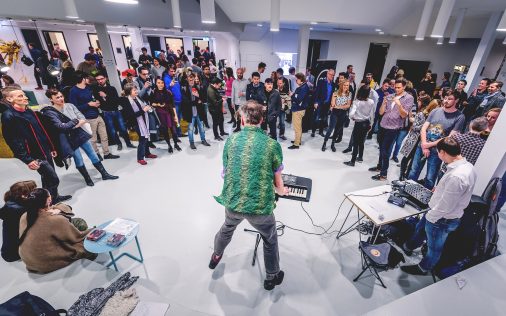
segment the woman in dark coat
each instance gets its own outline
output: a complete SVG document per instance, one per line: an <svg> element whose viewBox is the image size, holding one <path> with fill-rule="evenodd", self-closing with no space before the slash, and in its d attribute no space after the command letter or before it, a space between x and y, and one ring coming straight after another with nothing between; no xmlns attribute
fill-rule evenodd
<svg viewBox="0 0 506 316"><path fill-rule="evenodd" d="M59 156L65 160L73 156L78 171L82 174L85 181L88 186L93 186L94 184L86 169L80 150L83 149L95 167L101 174L103 180L113 180L120 177L111 175L107 172L93 149L89 140L91 137L91 129L84 116L72 103L65 103L63 95L59 90L53 88L46 91L46 96L50 99L52 106L45 107L41 111L49 128L51 134L53 134L55 139L59 140L57 151Z"/></svg>
<svg viewBox="0 0 506 316"><path fill-rule="evenodd" d="M169 129L171 132L174 143L174 148L179 151L182 151L178 144L179 140L177 136L176 128L178 124L177 117L174 106L173 94L166 88L164 80L160 78L156 78L156 86L151 94L149 99L151 106L155 108L156 112L161 123L159 129L168 145L168 149L169 153L173 153L173 149L170 142Z"/></svg>

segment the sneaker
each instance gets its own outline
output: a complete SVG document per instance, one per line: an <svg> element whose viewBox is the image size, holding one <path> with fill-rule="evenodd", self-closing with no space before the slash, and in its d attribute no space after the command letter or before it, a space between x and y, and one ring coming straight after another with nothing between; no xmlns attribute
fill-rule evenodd
<svg viewBox="0 0 506 316"><path fill-rule="evenodd" d="M204 139L201 143L205 146L212 146L205 140Z"/></svg>
<svg viewBox="0 0 506 316"><path fill-rule="evenodd" d="M222 256L218 256L213 253L210 260L209 264L209 268L211 269L215 269L215 268L221 260L222 258Z"/></svg>
<svg viewBox="0 0 506 316"><path fill-rule="evenodd" d="M117 159L121 157L117 155L113 155L112 153L108 153L110 154L104 155L104 159Z"/></svg>
<svg viewBox="0 0 506 316"><path fill-rule="evenodd" d="M146 158L154 159L157 158L157 155L152 154L148 154L147 156L146 154Z"/></svg>
<svg viewBox="0 0 506 316"><path fill-rule="evenodd" d="M396 163L399 163L399 161L397 157L394 157L390 159Z"/></svg>
<svg viewBox="0 0 506 316"><path fill-rule="evenodd" d="M348 148L350 147L346 148L346 149L341 152L343 153L348 153L352 151L352 148Z"/></svg>
<svg viewBox="0 0 506 316"><path fill-rule="evenodd" d="M293 145L291 146L289 146L288 149L299 149L299 146Z"/></svg>
<svg viewBox="0 0 506 316"><path fill-rule="evenodd" d="M192 142L190 143L190 147L192 150L196 150L197 149L194 143Z"/></svg>
<svg viewBox="0 0 506 316"><path fill-rule="evenodd" d="M348 162L344 162L342 163L348 166L354 167L355 165L355 163L351 161L346 161Z"/></svg>
<svg viewBox="0 0 506 316"><path fill-rule="evenodd" d="M422 270L418 264L414 265L410 265L402 266L400 267L403 272L413 275L427 275L427 271Z"/></svg>
<svg viewBox="0 0 506 316"><path fill-rule="evenodd" d="M376 165L375 167L372 167L368 169L368 171L375 172L379 172L380 171L380 167L379 169Z"/></svg>
<svg viewBox="0 0 506 316"><path fill-rule="evenodd" d="M371 177L371 179L378 181L386 181L387 179L387 177L385 176L380 175L382 174L378 174L376 175Z"/></svg>
<svg viewBox="0 0 506 316"><path fill-rule="evenodd" d="M264 280L264 289L269 291L273 289L276 285L280 285L282 282L284 278L284 271L280 270L276 276L273 279L269 280Z"/></svg>
<svg viewBox="0 0 506 316"><path fill-rule="evenodd" d="M402 248L403 252L408 256L412 256L413 252L414 251L410 250L407 248L405 243L404 243L401 248Z"/></svg>
<svg viewBox="0 0 506 316"><path fill-rule="evenodd" d="M58 203L66 201L71 199L73 197L70 195L60 195L53 201L51 202L54 204L58 204Z"/></svg>
<svg viewBox="0 0 506 316"><path fill-rule="evenodd" d="M168 151L169 153L173 153L173 148L172 147L168 147Z"/></svg>
<svg viewBox="0 0 506 316"><path fill-rule="evenodd" d="M142 165L146 165L148 163L144 160L138 160L138 163Z"/></svg>
<svg viewBox="0 0 506 316"><path fill-rule="evenodd" d="M363 158L359 158L361 157L357 158L356 162L357 160L357 162L362 163L363 162Z"/></svg>
<svg viewBox="0 0 506 316"><path fill-rule="evenodd" d="M287 138L283 135L279 136L279 138L283 140L287 140Z"/></svg>
<svg viewBox="0 0 506 316"><path fill-rule="evenodd" d="M174 146L174 147L177 151L181 151L181 147L176 143Z"/></svg>

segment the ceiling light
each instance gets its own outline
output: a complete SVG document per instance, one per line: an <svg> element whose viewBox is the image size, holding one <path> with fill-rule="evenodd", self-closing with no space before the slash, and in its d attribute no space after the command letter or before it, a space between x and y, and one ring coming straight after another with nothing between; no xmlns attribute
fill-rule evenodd
<svg viewBox="0 0 506 316"><path fill-rule="evenodd" d="M204 32L207 33L209 33L209 30L205 30Z"/></svg>
<svg viewBox="0 0 506 316"><path fill-rule="evenodd" d="M440 38L444 36L444 33L454 6L456 1L457 0L444 0L446 1L442 1L441 7L440 9L431 34L431 37L436 38Z"/></svg>
<svg viewBox="0 0 506 316"><path fill-rule="evenodd" d="M216 22L215 9L215 4L214 0L200 0L201 21L205 24L215 24Z"/></svg>
<svg viewBox="0 0 506 316"><path fill-rule="evenodd" d="M380 31L379 34L381 35L386 34L382 31Z"/></svg>
<svg viewBox="0 0 506 316"><path fill-rule="evenodd" d="M498 31L502 31L502 32L506 31L506 10L505 10L502 17L496 30Z"/></svg>
<svg viewBox="0 0 506 316"><path fill-rule="evenodd" d="M76 7L75 0L64 0L63 4L64 6L66 17L66 18L71 19L77 19L79 18Z"/></svg>
<svg viewBox="0 0 506 316"><path fill-rule="evenodd" d="M75 31L82 32L87 32L90 30L84 29L79 29Z"/></svg>
<svg viewBox="0 0 506 316"><path fill-rule="evenodd" d="M402 37L407 37L409 35L405 34L402 34Z"/></svg>
<svg viewBox="0 0 506 316"><path fill-rule="evenodd" d="M308 28L311 30L314 30L314 28L312 27Z"/></svg>
<svg viewBox="0 0 506 316"><path fill-rule="evenodd" d="M442 37L440 37L437 42L437 45L442 45L444 41L444 38Z"/></svg>
<svg viewBox="0 0 506 316"><path fill-rule="evenodd" d="M319 23L317 22L310 22L311 25L316 25Z"/></svg>
<svg viewBox="0 0 506 316"><path fill-rule="evenodd" d="M173 23L173 27L176 28L180 28L182 27L180 11L179 2L179 0L171 0L171 4Z"/></svg>
<svg viewBox="0 0 506 316"><path fill-rule="evenodd" d="M263 27L263 24L258 23L257 26L259 27Z"/></svg>
<svg viewBox="0 0 506 316"><path fill-rule="evenodd" d="M78 19L75 21L78 22L84 23L85 21L86 20Z"/></svg>
<svg viewBox="0 0 506 316"><path fill-rule="evenodd" d="M0 62L0 71L1 73L5 73L11 68L5 64L6 63Z"/></svg>
<svg viewBox="0 0 506 316"><path fill-rule="evenodd" d="M215 21L207 20L203 20L202 23L207 24L214 24L217 22Z"/></svg>
<svg viewBox="0 0 506 316"><path fill-rule="evenodd" d="M381 32L382 30L378 28L376 28L375 31L377 32Z"/></svg>
<svg viewBox="0 0 506 316"><path fill-rule="evenodd" d="M460 9L454 25L453 28L449 41L451 44L455 43L459 32L461 28L463 20L465 16L466 12L467 9L463 8L461 9Z"/></svg>
<svg viewBox="0 0 506 316"><path fill-rule="evenodd" d="M415 38L415 40L423 40L431 17L435 0L426 0L425 3L421 18L418 27L417 32Z"/></svg>
<svg viewBox="0 0 506 316"><path fill-rule="evenodd" d="M135 5L133 4L137 5L138 4L138 0L106 0L104 1L109 2L123 4L128 4Z"/></svg>
<svg viewBox="0 0 506 316"><path fill-rule="evenodd" d="M280 27L280 0L271 0L271 10L270 15L271 13L270 26L270 31L274 32L278 32Z"/></svg>

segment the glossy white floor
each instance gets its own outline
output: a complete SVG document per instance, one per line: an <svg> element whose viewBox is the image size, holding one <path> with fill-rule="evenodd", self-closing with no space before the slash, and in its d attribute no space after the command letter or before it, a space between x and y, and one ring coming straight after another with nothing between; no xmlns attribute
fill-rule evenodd
<svg viewBox="0 0 506 316"><path fill-rule="evenodd" d="M365 277L357 282L351 281L360 271L360 256L357 248L358 234L354 232L337 241L334 234L324 237L309 235L287 229L279 239L281 264L286 276L283 284L271 292L263 290L264 267L261 249L259 264L252 268L251 261L255 236L242 230L248 226L245 222L239 226L220 265L212 272L207 266L213 247L213 239L224 218L224 209L212 198L221 191L221 157L223 142L211 141L211 148L199 145L196 151L189 150L188 138L183 138L183 151L168 155L165 144L160 143L154 153L160 155L158 159L150 160L147 166L139 166L135 160L135 150L120 151L121 158L114 161L108 160L103 163L111 173L121 177L116 181L101 181L89 162L88 166L96 182L94 188L86 187L81 177L73 166L67 171L59 169L61 193L74 195L70 202L76 213L94 225L119 216L138 220L141 226L139 237L145 259L143 266L124 257L119 263L120 269L140 276L146 286L167 299L193 310L212 315L354 315L362 314L433 283L431 278L407 276L398 269L381 274L388 289L377 285L373 276ZM378 153L375 141L367 141L364 162L353 168L342 165L350 156L341 153L348 141L350 129L346 131L344 142L338 145L338 152L321 152L322 138L304 134L302 148L294 151L287 150L294 132L288 127L289 140L282 142L284 156L285 172L314 179L312 201L304 205L317 224L328 227L335 216L344 193L383 184L371 180L367 168L376 164ZM298 202L281 199L275 211L276 219L288 225L312 232L319 232L319 228L314 228ZM0 190L5 191L15 180L32 179L41 182L37 173L31 172L18 161L2 159L0 163ZM345 202L334 228L339 228L351 204ZM390 169L389 179L396 179L399 169L393 162ZM207 138L212 140L212 130L206 130ZM133 244L126 248L134 253Z"/></svg>

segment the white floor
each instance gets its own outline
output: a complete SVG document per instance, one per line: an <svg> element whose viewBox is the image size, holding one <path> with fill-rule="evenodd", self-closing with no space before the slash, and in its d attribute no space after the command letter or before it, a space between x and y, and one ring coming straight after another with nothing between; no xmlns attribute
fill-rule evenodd
<svg viewBox="0 0 506 316"><path fill-rule="evenodd" d="M252 268L251 261L255 236L242 230L249 226L243 223L237 230L219 266L212 272L207 266L213 247L213 239L224 218L224 209L212 197L220 193L222 182L220 175L223 142L210 141L212 146L208 148L198 144L196 151L189 150L188 138L183 138L183 151L168 155L165 144L160 143L154 153L160 155L158 159L150 160L147 166L137 165L133 149L120 151L121 158L114 161L108 160L103 163L111 173L121 177L116 181L101 181L95 169L90 172L97 182L93 188L86 187L81 177L73 166L67 171L59 169L61 193L74 195L70 203L77 214L86 219L89 224L96 225L115 217L125 217L137 220L141 225L139 237L145 259L143 266L124 257L119 263L120 269L140 276L144 285L160 295L189 309L212 315L359 315L433 283L430 277L415 277L402 274L399 269L381 274L388 289L375 284L373 277L365 277L355 283L351 280L360 272L360 256L357 248L358 236L355 231L336 241L335 234L323 238L286 229L285 234L279 238L281 266L285 273L284 283L271 292L263 290L264 267L261 249L259 264ZM344 193L381 184L370 179L371 174L366 168L377 164L378 152L375 141L367 140L364 162L353 168L345 166L341 162L349 160L349 156L341 153L347 144L351 129L347 129L343 143L338 145L338 152L321 152L322 137L311 138L309 134L303 134L303 145L298 151L287 150L293 135L289 126L286 133L290 140L282 142L284 157L285 172L310 178L314 181L311 202L304 205L317 224L327 227L335 216ZM314 228L297 201L280 200L275 212L278 221L311 232L319 232L319 228ZM38 175L16 160L0 159L0 191L5 191L9 185L18 180L32 179L40 183ZM350 205L345 202L334 228L338 230ZM396 179L399 168L392 162L388 179ZM207 138L212 140L212 130L206 130ZM135 251L133 244L127 247L131 252Z"/></svg>

